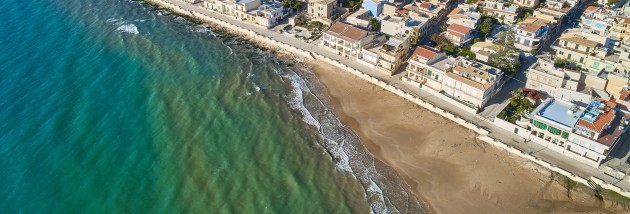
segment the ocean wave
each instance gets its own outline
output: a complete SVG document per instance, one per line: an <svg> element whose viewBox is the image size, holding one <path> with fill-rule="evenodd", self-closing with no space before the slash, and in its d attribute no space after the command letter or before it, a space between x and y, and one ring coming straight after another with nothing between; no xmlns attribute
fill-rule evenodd
<svg viewBox="0 0 630 214"><path fill-rule="evenodd" d="M384 194L381 188L372 180L370 180L370 184L367 189L368 197L368 198L375 197L376 197L376 200L373 200L371 204L373 214L374 213L389 213L387 206L384 199Z"/></svg>
<svg viewBox="0 0 630 214"><path fill-rule="evenodd" d="M121 21L121 19L115 18L110 18L106 20L106 23L116 23L120 21Z"/></svg>
<svg viewBox="0 0 630 214"><path fill-rule="evenodd" d="M122 24L124 25L120 25L117 29L119 31L125 33L135 34L139 34L139 32L137 26L133 24Z"/></svg>
<svg viewBox="0 0 630 214"><path fill-rule="evenodd" d="M319 130L320 128L320 124L311 114L304 104L304 99L303 95L305 91L311 93L307 86L305 81L299 77L296 73L287 73L284 77L290 80L290 82L292 89L291 91L292 95L288 102L291 108L300 112L302 116L304 122L315 127Z"/></svg>
<svg viewBox="0 0 630 214"><path fill-rule="evenodd" d="M338 170L347 172L356 178L365 188L365 195L371 207L371 213L401 213L401 209L405 212L422 213L426 212L418 200L402 185L402 179L396 175L395 171L373 157L365 147L356 134L342 124L338 117L331 110L326 97L321 94L323 88L319 85L306 81L316 77L307 72L298 72L306 77L302 78L298 73L274 68L274 72L289 80L291 87L291 96L287 102L292 109L299 111L304 122L315 127L323 140L321 144L331 156ZM286 69L302 71L298 68ZM312 90L318 92L313 94ZM318 95L323 96L321 99Z"/></svg>
<svg viewBox="0 0 630 214"><path fill-rule="evenodd" d="M159 16L163 16L170 15L170 12L169 12L165 10L159 10L155 13Z"/></svg>

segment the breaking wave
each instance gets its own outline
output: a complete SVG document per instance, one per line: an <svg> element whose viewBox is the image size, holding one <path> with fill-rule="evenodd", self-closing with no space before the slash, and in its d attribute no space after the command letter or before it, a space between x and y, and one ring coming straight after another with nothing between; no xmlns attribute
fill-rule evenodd
<svg viewBox="0 0 630 214"><path fill-rule="evenodd" d="M323 139L322 145L328 152L335 163L337 169L350 173L364 186L365 193L371 208L371 213L426 213L420 201L404 187L404 182L392 169L372 156L354 132L343 125L332 110L325 97L321 97L324 90L318 85L314 76L308 72L287 72L274 70L290 83L291 89L291 95L287 100L290 107L300 113L304 122L316 128Z"/></svg>
<svg viewBox="0 0 630 214"><path fill-rule="evenodd" d="M117 29L119 31L125 33L135 34L139 34L139 32L137 26L133 24L122 24L124 25L120 25Z"/></svg>

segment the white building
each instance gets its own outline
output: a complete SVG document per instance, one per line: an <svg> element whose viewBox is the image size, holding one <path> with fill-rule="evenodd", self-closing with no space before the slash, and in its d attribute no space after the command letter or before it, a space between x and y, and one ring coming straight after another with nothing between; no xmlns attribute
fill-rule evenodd
<svg viewBox="0 0 630 214"><path fill-rule="evenodd" d="M501 70L490 66L464 59L460 57L456 61L451 73L447 72L443 82L442 83L442 88L444 94L469 106L472 108L479 109L483 107L491 97L497 91L499 82L501 78L502 72Z"/></svg>

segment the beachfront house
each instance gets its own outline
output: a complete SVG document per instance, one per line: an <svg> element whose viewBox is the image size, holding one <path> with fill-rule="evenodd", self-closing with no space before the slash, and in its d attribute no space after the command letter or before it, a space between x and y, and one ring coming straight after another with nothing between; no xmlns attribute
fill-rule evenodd
<svg viewBox="0 0 630 214"><path fill-rule="evenodd" d="M546 41L550 21L530 16L524 20L520 23L516 25L515 31L515 35L516 39L515 47L521 50L528 52L538 49L540 45Z"/></svg>
<svg viewBox="0 0 630 214"><path fill-rule="evenodd" d="M403 80L411 84L424 90L430 90L436 93L442 90L442 81L444 80L446 73L452 69L452 65L455 63L455 59L451 57L447 57L445 54L426 46L418 46L414 51L408 60L408 64L406 68L407 73Z"/></svg>
<svg viewBox="0 0 630 214"><path fill-rule="evenodd" d="M498 89L498 84L503 74L501 70L481 63L471 61L458 57L451 71L452 72L447 72L442 85L443 94L469 107L477 110L485 106L485 105Z"/></svg>
<svg viewBox="0 0 630 214"><path fill-rule="evenodd" d="M447 27L447 31L441 34L445 37L445 38L455 45L460 47L468 45L472 40L473 39L472 32L473 34L473 29L462 25L456 24L452 24Z"/></svg>
<svg viewBox="0 0 630 214"><path fill-rule="evenodd" d="M405 61L409 48L409 38L403 34L402 34L392 36L388 39L384 36L376 38L372 43L366 45L362 48L361 53L357 60L360 63L376 70L377 71L391 76L392 75L401 68Z"/></svg>
<svg viewBox="0 0 630 214"><path fill-rule="evenodd" d="M341 22L335 22L329 29L323 33L322 40L320 44L322 47L328 50L344 57L354 59L358 58L361 51L363 47L373 42L375 36L375 32L370 32L354 26Z"/></svg>
<svg viewBox="0 0 630 214"><path fill-rule="evenodd" d="M278 24L279 21L284 18L289 14L289 11L283 6L281 2L267 1L263 5L259 6L256 12L256 23L264 27L270 28Z"/></svg>
<svg viewBox="0 0 630 214"><path fill-rule="evenodd" d="M587 164L597 167L609 154L610 149L616 144L621 143L622 139L621 135L626 129L624 126L627 120L625 115L614 108L618 105L614 101L595 100L589 103L585 108L571 103L553 99L549 99L531 112L529 116L532 120L532 126L531 135L543 140L538 140L539 144L544 144L548 147L567 156Z"/></svg>

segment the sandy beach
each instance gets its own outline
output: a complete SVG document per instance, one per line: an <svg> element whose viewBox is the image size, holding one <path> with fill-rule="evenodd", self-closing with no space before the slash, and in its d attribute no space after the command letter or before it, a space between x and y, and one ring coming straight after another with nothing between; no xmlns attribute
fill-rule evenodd
<svg viewBox="0 0 630 214"><path fill-rule="evenodd" d="M573 190L570 199L566 190L559 181L552 181L550 171L528 161L520 159L483 142L476 140L474 132L420 107L338 68L323 62L315 61L309 63L318 79L327 89L330 100L343 123L355 131L372 154L392 167L402 176L415 194L428 204L430 213L616 213L620 211L614 206L603 203L586 190Z"/></svg>

